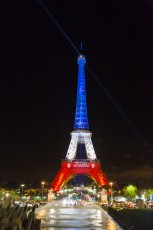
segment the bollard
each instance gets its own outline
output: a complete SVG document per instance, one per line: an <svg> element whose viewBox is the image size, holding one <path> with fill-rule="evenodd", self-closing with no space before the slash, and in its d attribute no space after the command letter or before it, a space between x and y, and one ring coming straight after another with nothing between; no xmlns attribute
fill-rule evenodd
<svg viewBox="0 0 153 230"><path fill-rule="evenodd" d="M1 219L0 224L0 230L7 230L9 225L9 218L5 217Z"/></svg>
<svg viewBox="0 0 153 230"><path fill-rule="evenodd" d="M9 226L9 222L11 214L11 210L10 206L8 206L3 213L3 215L1 216L3 216L0 221L0 230L7 230Z"/></svg>
<svg viewBox="0 0 153 230"><path fill-rule="evenodd" d="M33 206L32 211L29 213L28 218L27 224L25 230L30 230L33 223L34 223L35 219L35 206Z"/></svg>
<svg viewBox="0 0 153 230"><path fill-rule="evenodd" d="M27 216L27 213L28 209L27 204L25 207L21 207L17 206L13 207L9 206L6 208L4 208L0 207L0 213L3 218L0 219L0 230L41 230L41 220L37 219L35 219L35 209L36 207L34 205L31 211Z"/></svg>
<svg viewBox="0 0 153 230"><path fill-rule="evenodd" d="M40 219L36 219L34 223L32 225L30 230L40 230L41 228L41 220Z"/></svg>
<svg viewBox="0 0 153 230"><path fill-rule="evenodd" d="M20 216L16 216L18 217L14 217L11 222L10 225L10 230L22 230L22 224L20 218Z"/></svg>
<svg viewBox="0 0 153 230"><path fill-rule="evenodd" d="M21 221L23 229L25 229L25 228L27 224L27 220L28 216L27 218L27 212L28 208L27 205L26 205L23 210L22 216L21 217Z"/></svg>
<svg viewBox="0 0 153 230"><path fill-rule="evenodd" d="M16 209L15 207L15 210L12 216L12 219L10 221L10 230L22 230L22 224L21 219L23 211L23 208L20 209L18 206Z"/></svg>
<svg viewBox="0 0 153 230"><path fill-rule="evenodd" d="M2 208L1 211L0 215L0 219L1 219L5 217L6 217L6 212L7 214L6 209L7 208Z"/></svg>

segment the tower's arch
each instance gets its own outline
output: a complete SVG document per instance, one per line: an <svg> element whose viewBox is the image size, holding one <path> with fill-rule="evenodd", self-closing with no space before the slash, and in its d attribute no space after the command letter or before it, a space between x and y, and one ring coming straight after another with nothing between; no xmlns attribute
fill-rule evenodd
<svg viewBox="0 0 153 230"><path fill-rule="evenodd" d="M88 174L78 173L80 174L76 174L72 175L65 180L62 184L60 188L61 190L64 186L68 185L67 184L71 179L75 178L75 176L81 175L87 177L88 178L95 183L95 184L98 189L99 185L98 182L94 179L96 178L93 178L93 176Z"/></svg>
<svg viewBox="0 0 153 230"><path fill-rule="evenodd" d="M69 180L76 175L82 174L91 178L100 186L104 186L104 185L108 184L107 178L106 177L103 172L99 161L93 161L87 160L83 159L85 160L66 161L63 161L61 167L61 168L54 180L52 184L52 187L54 191L59 191L64 184Z"/></svg>

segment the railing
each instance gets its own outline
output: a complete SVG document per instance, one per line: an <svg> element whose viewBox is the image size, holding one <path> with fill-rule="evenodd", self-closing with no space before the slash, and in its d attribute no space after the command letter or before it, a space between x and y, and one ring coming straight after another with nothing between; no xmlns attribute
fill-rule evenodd
<svg viewBox="0 0 153 230"><path fill-rule="evenodd" d="M41 220L37 219L35 219L35 205L29 213L29 207L25 206L26 207L13 206L12 208L10 204L8 207L3 207L1 204L0 211L0 230L7 230L5 229L14 230L22 230L20 229L31 230L31 229L40 230L41 228Z"/></svg>
<svg viewBox="0 0 153 230"><path fill-rule="evenodd" d="M96 163L94 162L99 163L100 163L100 160L98 159L94 160L86 159L76 159L70 160L66 159L62 159L62 162L69 162L82 163Z"/></svg>

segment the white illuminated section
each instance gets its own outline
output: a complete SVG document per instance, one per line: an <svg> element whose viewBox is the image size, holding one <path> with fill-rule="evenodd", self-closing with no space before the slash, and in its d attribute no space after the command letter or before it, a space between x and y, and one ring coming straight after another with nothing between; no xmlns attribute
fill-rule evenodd
<svg viewBox="0 0 153 230"><path fill-rule="evenodd" d="M89 132L81 132L75 131L77 132L72 132L71 135L71 140L66 157L67 160L72 160L76 158L77 147L78 143L86 144L85 145L87 157L87 159L94 160L96 159L96 155L94 149L91 138L91 133Z"/></svg>
<svg viewBox="0 0 153 230"><path fill-rule="evenodd" d="M76 154L78 139L78 134L76 133L71 133L71 140L68 150L66 157L66 159L71 160L73 160L75 158Z"/></svg>
<svg viewBox="0 0 153 230"><path fill-rule="evenodd" d="M84 136L84 140L87 154L87 158L91 160L95 160L96 159L96 155L94 149L91 138L91 133L85 133Z"/></svg>

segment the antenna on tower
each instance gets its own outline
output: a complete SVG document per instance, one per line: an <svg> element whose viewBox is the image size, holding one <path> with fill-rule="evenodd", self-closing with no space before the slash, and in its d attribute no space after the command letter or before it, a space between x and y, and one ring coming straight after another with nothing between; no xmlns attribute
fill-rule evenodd
<svg viewBox="0 0 153 230"><path fill-rule="evenodd" d="M81 52L83 49L83 43L81 41L80 48Z"/></svg>

